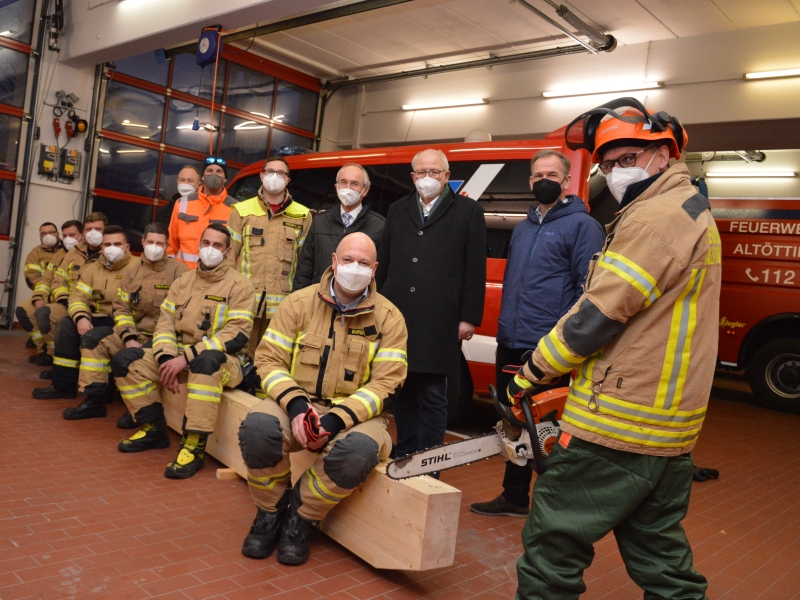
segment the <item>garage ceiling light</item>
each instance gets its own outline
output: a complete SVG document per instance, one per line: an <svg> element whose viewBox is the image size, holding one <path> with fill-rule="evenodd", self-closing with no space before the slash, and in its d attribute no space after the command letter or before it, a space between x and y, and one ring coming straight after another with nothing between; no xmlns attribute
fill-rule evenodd
<svg viewBox="0 0 800 600"><path fill-rule="evenodd" d="M404 111L409 111L440 108L453 107L467 106L485 104L487 100L480 98L473 98L475 99L457 100L451 100L429 103L409 104L401 106Z"/></svg>
<svg viewBox="0 0 800 600"><path fill-rule="evenodd" d="M797 176L797 172L785 171L734 171L730 172L720 171L710 171L705 174L706 177L727 178L772 178L793 177Z"/></svg>
<svg viewBox="0 0 800 600"><path fill-rule="evenodd" d="M572 89L548 91L543 92L543 97L548 98L589 95L622 92L635 91L659 88L663 87L663 82L638 82L640 83L618 84L615 86L607 86L592 88Z"/></svg>
<svg viewBox="0 0 800 600"><path fill-rule="evenodd" d="M779 78L800 76L800 69L791 69L787 70L782 70L758 72L746 73L745 72L744 79L758 79Z"/></svg>

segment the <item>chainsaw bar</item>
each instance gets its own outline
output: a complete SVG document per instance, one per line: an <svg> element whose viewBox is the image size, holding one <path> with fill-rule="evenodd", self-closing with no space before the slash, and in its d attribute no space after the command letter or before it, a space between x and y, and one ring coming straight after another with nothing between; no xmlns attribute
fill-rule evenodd
<svg viewBox="0 0 800 600"><path fill-rule="evenodd" d="M440 472L481 461L504 453L504 444L499 434L496 431L462 440L454 441L404 456L389 463L385 473L391 478L397 480L405 479L435 472ZM459 451L455 448L459 446L464 446Z"/></svg>

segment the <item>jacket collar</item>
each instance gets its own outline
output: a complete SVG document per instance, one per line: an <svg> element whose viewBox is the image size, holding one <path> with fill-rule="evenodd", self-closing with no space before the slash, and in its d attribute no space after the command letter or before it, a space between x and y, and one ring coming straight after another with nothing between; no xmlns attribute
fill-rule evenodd
<svg viewBox="0 0 800 600"><path fill-rule="evenodd" d="M167 260L167 256L165 252L164 257L157 261L153 262L149 260L144 257L141 257L141 262L143 267L149 270L152 270L156 272L160 272L166 268Z"/></svg>
<svg viewBox="0 0 800 600"><path fill-rule="evenodd" d="M284 199L279 208L274 214L271 207L271 206L264 197L263 192L263 187L260 187L258 191L258 197L260 206L271 218L276 215L280 214L285 211L288 206L294 201L287 189Z"/></svg>
<svg viewBox="0 0 800 600"><path fill-rule="evenodd" d="M653 178L653 182L649 184L643 192L642 192L619 211L619 214L630 209L630 207L667 192L676 187L683 185L691 186L690 179L690 174L687 167L682 163L677 163L659 175L661 177Z"/></svg>
<svg viewBox="0 0 800 600"><path fill-rule="evenodd" d="M45 252L52 253L54 253L63 248L63 245L59 242L56 246L52 247L48 247L43 244L40 244L41 249Z"/></svg>
<svg viewBox="0 0 800 600"><path fill-rule="evenodd" d="M128 250L119 261L109 265L107 260L100 261L104 268L110 271L116 271L121 269L125 267L131 260L133 256Z"/></svg>
<svg viewBox="0 0 800 600"><path fill-rule="evenodd" d="M221 193L213 196L205 193L204 185L197 193L198 198L205 203L210 205L227 204L228 197L227 190L223 189Z"/></svg>
<svg viewBox="0 0 800 600"><path fill-rule="evenodd" d="M193 271L199 279L210 282L219 282L226 276L230 267L229 260L225 259L216 268L207 270L203 268L202 264L198 261L198 267Z"/></svg>
<svg viewBox="0 0 800 600"><path fill-rule="evenodd" d="M358 214L354 220L350 225L350 227L362 220L366 217L366 213L369 212L369 208L366 202L362 202L361 209ZM342 220L341 207L341 203L330 209L330 210L335 221L343 226L344 224Z"/></svg>
<svg viewBox="0 0 800 600"><path fill-rule="evenodd" d="M445 183L445 188L436 205L433 211L424 223L420 222L419 195L415 190L409 197L409 201L405 204L412 217L415 223L420 224L423 229L429 227L443 216L454 202L453 191L449 183Z"/></svg>
<svg viewBox="0 0 800 600"><path fill-rule="evenodd" d="M333 280L333 271L332 267L328 267L322 276L318 288L317 295L324 303L332 307L334 311L340 312L339 306L330 294L331 285ZM366 295L355 308L341 312L345 317L354 316L374 311L376 293L376 285L374 279L370 283Z"/></svg>

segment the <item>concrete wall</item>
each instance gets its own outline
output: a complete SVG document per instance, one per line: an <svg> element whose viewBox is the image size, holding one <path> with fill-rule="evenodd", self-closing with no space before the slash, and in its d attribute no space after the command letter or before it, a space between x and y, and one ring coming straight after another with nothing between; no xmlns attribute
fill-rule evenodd
<svg viewBox="0 0 800 600"><path fill-rule="evenodd" d="M543 91L635 80L662 81L667 87L645 93L631 93L653 108L677 115L685 124L745 120L791 118L800 116L800 78L744 82L743 73L751 71L798 68L797 40L800 36L800 23L787 24L619 47L611 53L595 55L578 55L471 70L367 86L361 114L342 115L343 119L355 118L360 144L375 145L436 140L458 140L477 126L500 138L522 138L558 129L581 112L623 94L546 99L541 96ZM485 98L489 103L480 106L405 112L399 106L409 103L475 97ZM336 139L339 123L333 111L327 111L323 138Z"/></svg>

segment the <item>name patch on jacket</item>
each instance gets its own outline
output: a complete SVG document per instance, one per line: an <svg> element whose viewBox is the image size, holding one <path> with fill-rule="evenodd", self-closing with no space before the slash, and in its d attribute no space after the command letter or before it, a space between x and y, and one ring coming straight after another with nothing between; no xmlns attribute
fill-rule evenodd
<svg viewBox="0 0 800 600"><path fill-rule="evenodd" d="M217 302L226 302L228 298L219 296L211 295L206 295L204 299L209 300L211 300Z"/></svg>
<svg viewBox="0 0 800 600"><path fill-rule="evenodd" d="M302 230L303 226L299 224L290 223L288 222L284 222L283 225L294 229Z"/></svg>
<svg viewBox="0 0 800 600"><path fill-rule="evenodd" d="M154 287L154 289L161 290L169 290L171 286L170 285L156 284Z"/></svg>
<svg viewBox="0 0 800 600"><path fill-rule="evenodd" d="M377 330L374 325L370 325L360 329L356 329L352 328L348 329L348 334L366 337L373 336L377 334Z"/></svg>
<svg viewBox="0 0 800 600"><path fill-rule="evenodd" d="M352 329L348 329L348 335L366 336L364 329L356 329L350 328Z"/></svg>
<svg viewBox="0 0 800 600"><path fill-rule="evenodd" d="M118 279L122 279L123 276L121 275L117 275L116 278Z"/></svg>

